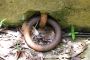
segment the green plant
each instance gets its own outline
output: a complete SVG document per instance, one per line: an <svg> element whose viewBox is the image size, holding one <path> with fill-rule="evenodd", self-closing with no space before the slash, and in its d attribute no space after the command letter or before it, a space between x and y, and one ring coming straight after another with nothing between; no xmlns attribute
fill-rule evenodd
<svg viewBox="0 0 90 60"><path fill-rule="evenodd" d="M71 32L69 34L74 42L76 38L76 34L78 34L78 32L75 32L75 28L72 24L71 27Z"/></svg>
<svg viewBox="0 0 90 60"><path fill-rule="evenodd" d="M6 19L7 18L3 19L0 21L0 29L4 23L4 22Z"/></svg>
<svg viewBox="0 0 90 60"><path fill-rule="evenodd" d="M20 41L17 41L16 44L16 50L17 48L16 54L16 58L17 60L21 57L22 51L21 44L20 46Z"/></svg>
<svg viewBox="0 0 90 60"><path fill-rule="evenodd" d="M20 44L18 40L16 43L16 48L19 52L21 49Z"/></svg>

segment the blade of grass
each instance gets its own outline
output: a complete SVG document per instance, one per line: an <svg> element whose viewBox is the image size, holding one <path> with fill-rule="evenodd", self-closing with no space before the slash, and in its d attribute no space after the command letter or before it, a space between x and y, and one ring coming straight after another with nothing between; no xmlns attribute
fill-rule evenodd
<svg viewBox="0 0 90 60"><path fill-rule="evenodd" d="M0 21L0 28L1 28L3 24L6 19L7 18L3 19Z"/></svg>
<svg viewBox="0 0 90 60"><path fill-rule="evenodd" d="M78 32L75 32L75 29L73 25L71 25L71 32L68 34L71 35L72 40L75 41L76 37L76 34L78 34Z"/></svg>

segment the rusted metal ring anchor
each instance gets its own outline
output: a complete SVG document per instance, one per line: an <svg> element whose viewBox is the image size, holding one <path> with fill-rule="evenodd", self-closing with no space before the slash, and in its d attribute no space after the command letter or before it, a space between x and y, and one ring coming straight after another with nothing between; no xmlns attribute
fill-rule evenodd
<svg viewBox="0 0 90 60"><path fill-rule="evenodd" d="M32 28L40 19L40 16L35 17L31 18L29 22L28 21L23 24L22 28L24 37L27 44L27 45L37 51L46 51L50 50L54 48L58 45L61 40L61 29L58 23L51 18L47 18L48 19L47 22L47 24L51 25L54 30L55 34L55 36L53 40L50 44L45 45L41 45L37 44L34 42L33 41L32 37L31 36ZM44 25L46 24L46 21L45 21L43 26L41 22L45 19L47 19L44 17L45 16L47 15L44 15L43 17L43 20L40 21L41 25L40 28L42 28L48 25ZM42 16L41 18L42 19ZM40 25L40 24L39 23L39 25Z"/></svg>
<svg viewBox="0 0 90 60"><path fill-rule="evenodd" d="M48 16L47 13L44 12L44 13L41 12L40 24L39 25L42 30L45 26L46 25Z"/></svg>

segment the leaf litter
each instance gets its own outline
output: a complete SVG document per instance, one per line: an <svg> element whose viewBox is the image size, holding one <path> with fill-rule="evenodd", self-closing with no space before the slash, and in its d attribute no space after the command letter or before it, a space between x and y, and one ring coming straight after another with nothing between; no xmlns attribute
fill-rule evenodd
<svg viewBox="0 0 90 60"><path fill-rule="evenodd" d="M83 39L84 41L79 41L81 40L80 38L77 40L80 40L76 42L74 42L70 41L70 38L64 38L62 39L62 43L60 44L54 49L50 51L46 52L38 52L34 50L27 46L27 43L26 45L23 35L19 32L21 31L16 30L18 31L8 30L4 30L2 34L1 32L3 31L0 31L0 60L45 60L52 59L56 60L54 59L63 60L76 60L74 59L78 60L76 59L80 60L81 59L80 54L84 52L85 50L86 48L87 50L87 46L90 42L86 43L88 40L87 39Z"/></svg>

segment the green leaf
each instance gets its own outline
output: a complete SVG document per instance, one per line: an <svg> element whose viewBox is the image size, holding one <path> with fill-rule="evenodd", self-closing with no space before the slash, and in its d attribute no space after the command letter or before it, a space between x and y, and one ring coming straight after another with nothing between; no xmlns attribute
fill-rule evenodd
<svg viewBox="0 0 90 60"><path fill-rule="evenodd" d="M72 40L75 41L76 37L76 34L78 34L78 32L75 32L75 29L73 25L71 25L71 32L68 34L71 35Z"/></svg>
<svg viewBox="0 0 90 60"><path fill-rule="evenodd" d="M0 21L0 29L2 27L3 23L6 19L6 18Z"/></svg>
<svg viewBox="0 0 90 60"><path fill-rule="evenodd" d="M16 48L18 51L21 50L18 40L16 43Z"/></svg>

